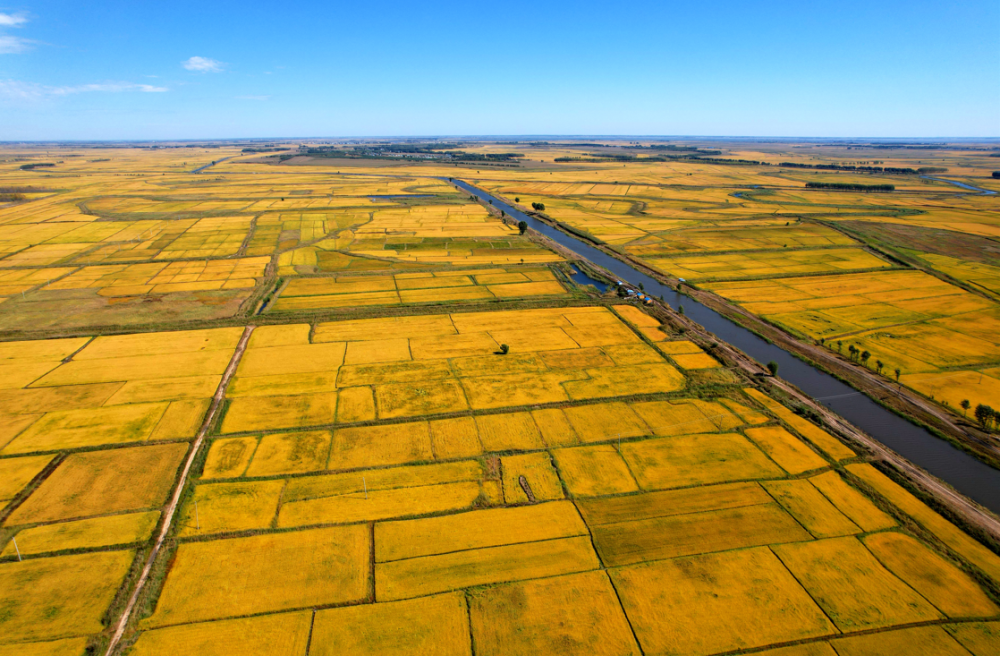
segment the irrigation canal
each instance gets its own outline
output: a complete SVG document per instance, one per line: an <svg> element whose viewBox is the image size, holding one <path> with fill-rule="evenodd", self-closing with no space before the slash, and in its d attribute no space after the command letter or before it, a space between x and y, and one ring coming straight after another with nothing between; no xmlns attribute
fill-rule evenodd
<svg viewBox="0 0 1000 656"><path fill-rule="evenodd" d="M525 214L500 200L460 180L442 178L500 209L513 219L526 222L529 227L633 285L643 284L646 293L661 297L673 307L684 306L686 315L716 335L761 362L775 361L779 364L780 375L893 450L994 512L1000 513L1000 472L878 404L853 388L738 325L722 315L576 237Z"/></svg>

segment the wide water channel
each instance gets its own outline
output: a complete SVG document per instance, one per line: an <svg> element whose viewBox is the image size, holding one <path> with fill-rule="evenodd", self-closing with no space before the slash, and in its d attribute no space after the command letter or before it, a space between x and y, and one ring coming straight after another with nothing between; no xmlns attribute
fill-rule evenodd
<svg viewBox="0 0 1000 656"><path fill-rule="evenodd" d="M514 220L527 222L528 226L593 263L604 268L633 285L643 284L646 293L661 297L675 308L683 304L686 315L716 335L719 339L732 344L761 362L775 361L779 366L779 375L892 449L993 511L1000 513L1000 472L874 402L868 397L835 378L759 337L713 310L659 282L655 279L583 241L529 216L494 197L457 179L451 179L453 184L502 210Z"/></svg>

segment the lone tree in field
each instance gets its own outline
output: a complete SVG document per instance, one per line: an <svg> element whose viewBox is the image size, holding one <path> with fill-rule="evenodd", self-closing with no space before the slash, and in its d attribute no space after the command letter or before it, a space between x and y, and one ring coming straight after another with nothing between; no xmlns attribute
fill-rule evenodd
<svg viewBox="0 0 1000 656"><path fill-rule="evenodd" d="M521 202L520 201L519 197L515 197L515 202L517 203Z"/></svg>
<svg viewBox="0 0 1000 656"><path fill-rule="evenodd" d="M901 369L896 367L895 371L894 371L897 383L899 382L899 380L901 373Z"/></svg>
<svg viewBox="0 0 1000 656"><path fill-rule="evenodd" d="M884 363L880 360L876 360L876 365L877 373L880 374L882 373L882 370L884 366Z"/></svg>
<svg viewBox="0 0 1000 656"><path fill-rule="evenodd" d="M867 362L869 359L871 355L869 351L865 350L860 354L862 364L866 366L867 366Z"/></svg>
<svg viewBox="0 0 1000 656"><path fill-rule="evenodd" d="M971 405L968 399L963 399L960 404L963 410L963 416L967 416L967 412Z"/></svg>
<svg viewBox="0 0 1000 656"><path fill-rule="evenodd" d="M978 404L974 413L976 419L984 429L987 429L989 422L993 419L995 412L991 407L983 404Z"/></svg>
<svg viewBox="0 0 1000 656"><path fill-rule="evenodd" d="M500 347L500 353L506 355L509 351L509 346L506 344L501 344Z"/></svg>
<svg viewBox="0 0 1000 656"><path fill-rule="evenodd" d="M772 360L768 362L766 366L772 377L776 376L779 368L779 364Z"/></svg>
<svg viewBox="0 0 1000 656"><path fill-rule="evenodd" d="M849 356L851 360L852 361L853 361L855 357L855 353L857 352L857 348L852 344L853 345L849 345Z"/></svg>
<svg viewBox="0 0 1000 656"><path fill-rule="evenodd" d="M836 341L838 352L842 352L842 340L837 340L837 343Z"/></svg>
<svg viewBox="0 0 1000 656"><path fill-rule="evenodd" d="M519 221L518 226L521 235L523 235L526 231L528 227L528 224L524 221Z"/></svg>

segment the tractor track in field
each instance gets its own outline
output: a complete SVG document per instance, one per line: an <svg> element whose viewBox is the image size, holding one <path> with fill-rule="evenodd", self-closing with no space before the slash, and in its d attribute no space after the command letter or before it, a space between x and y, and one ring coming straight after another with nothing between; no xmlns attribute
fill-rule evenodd
<svg viewBox="0 0 1000 656"><path fill-rule="evenodd" d="M106 656L111 656L120 642L140 595L163 545L170 533L179 503L194 461L200 451L206 435L217 415L229 383L246 349L255 326L247 324L212 400L210 408L185 461L168 506L164 510L162 526L160 532L143 568L138 580L125 608L115 627L115 631L106 651Z"/></svg>

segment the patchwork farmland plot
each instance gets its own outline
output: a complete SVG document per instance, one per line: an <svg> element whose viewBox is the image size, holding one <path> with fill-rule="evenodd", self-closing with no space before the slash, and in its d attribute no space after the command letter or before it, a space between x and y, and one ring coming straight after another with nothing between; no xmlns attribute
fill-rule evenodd
<svg viewBox="0 0 1000 656"><path fill-rule="evenodd" d="M767 385L737 369L725 350L638 306L572 283L564 256L442 181L456 170L439 164L391 163L292 162L226 147L176 149L109 148L106 162L69 158L44 174L0 160L0 179L54 190L0 211L0 423L0 654L147 655L475 654L696 655L759 653L777 656L916 653L991 654L1000 651L1000 554L914 493L859 445L771 397ZM804 205L831 202L835 192L806 190L807 174L700 162L664 161L485 169L478 183L522 203L545 202L547 215L670 274L686 277L803 336L861 343L888 367L906 363L901 382L919 388L936 375L996 377L992 300L891 260L827 221L800 220ZM938 259L940 268L990 290L989 269ZM534 158L580 156L579 148L526 145ZM838 199L876 211L875 195L844 193ZM186 172L227 156L205 175ZM734 197L754 185L784 188Z"/></svg>

